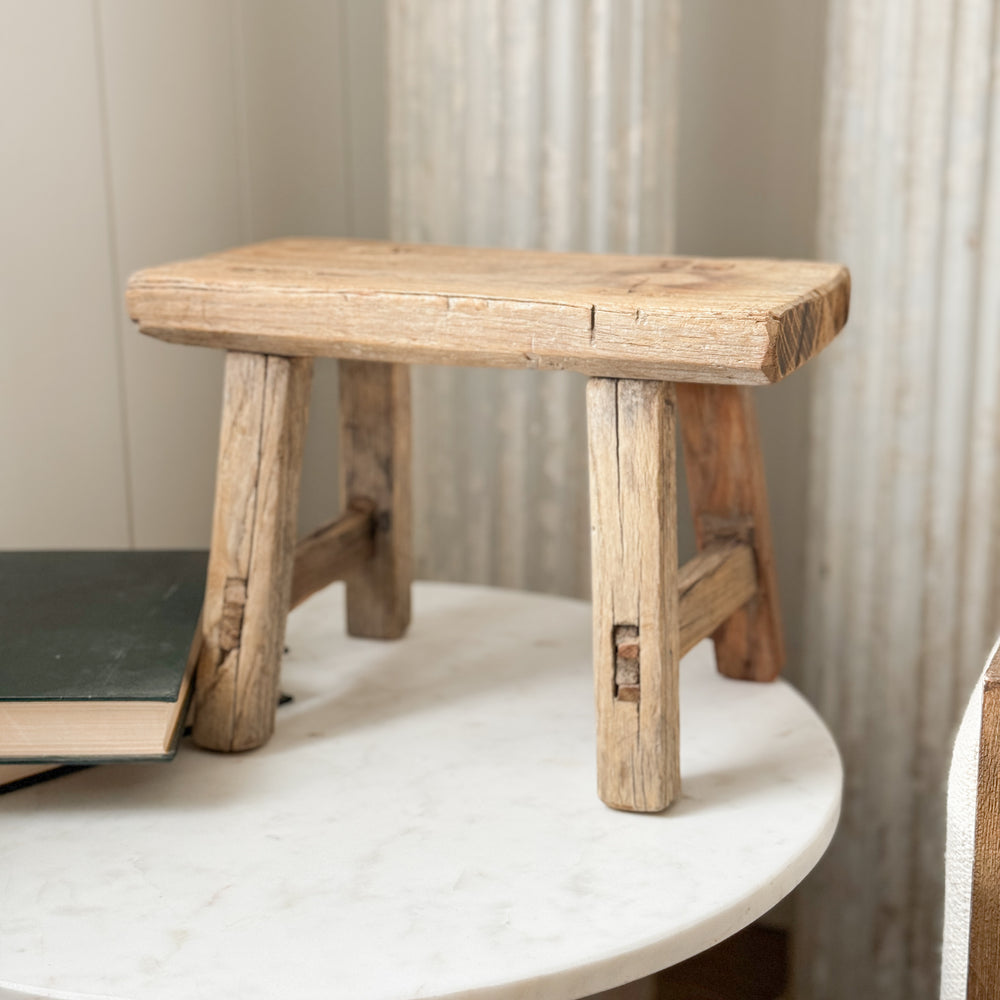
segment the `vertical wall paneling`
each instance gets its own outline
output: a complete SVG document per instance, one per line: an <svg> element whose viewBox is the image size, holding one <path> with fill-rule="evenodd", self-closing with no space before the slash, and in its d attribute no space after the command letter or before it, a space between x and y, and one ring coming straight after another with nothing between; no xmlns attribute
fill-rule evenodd
<svg viewBox="0 0 1000 1000"><path fill-rule="evenodd" d="M0 6L0 88L4 133L0 148L0 173L6 190L0 206L0 401L0 547L20 548L87 545L116 547L129 545L127 488L121 420L121 382L115 330L115 279L107 230L108 206L102 143L101 95L96 55L97 43L89 4L6 3Z"/></svg>
<svg viewBox="0 0 1000 1000"><path fill-rule="evenodd" d="M119 327L125 361L128 445L135 524L134 543L141 547L207 543L212 507L214 464L221 395L221 356L218 352L178 348L138 335L125 315L122 297L127 275L140 267L238 244L246 233L241 188L238 78L231 8L224 3L101 0L97 8L102 41L117 262Z"/></svg>
<svg viewBox="0 0 1000 1000"><path fill-rule="evenodd" d="M69 5L10 1L0 5L4 139L0 154L0 174L10 195L0 207L6 246L0 280L0 344L5 358L0 375L0 546L195 546L208 542L221 388L221 354L172 346L139 336L125 314L122 293L129 273L138 268L278 234L386 236L387 205L384 4L317 0L281 6L256 0L103 0ZM336 371L330 362L318 364L303 482L302 527L330 517L336 502Z"/></svg>
<svg viewBox="0 0 1000 1000"><path fill-rule="evenodd" d="M456 0L388 0L390 217L392 235L404 240L572 249L667 251L672 243L678 0L545 0L487 0L472 5ZM570 374L427 368L415 372L415 509L418 573L425 576L482 581L576 594L587 593L589 533L582 380Z"/></svg>
<svg viewBox="0 0 1000 1000"><path fill-rule="evenodd" d="M383 119L377 83L382 60L356 57L354 98L349 97L346 33L354 23L372 40L382 22L371 13L347 15L348 3L310 2L281 7L255 0L202 3L197 0L101 0L95 7L105 99L118 324L124 361L126 404L124 426L135 524L133 541L139 545L201 545L208 538L221 388L221 354L161 344L137 334L119 302L127 275L139 267L278 235L348 235L360 218L371 236L385 212L370 203L384 200L384 151L369 138L366 148L378 157L358 202L350 194L349 129L365 121L369 109L376 124ZM305 529L332 516L336 502L336 374L333 362L317 365L302 491L302 524Z"/></svg>
<svg viewBox="0 0 1000 1000"><path fill-rule="evenodd" d="M945 763L954 725L1000 624L998 487L1000 351L1000 102L996 69L1000 56L1000 15L991 0L921 0L917 3L834 0L830 6L820 230L821 254L850 264L855 278L849 330L817 365L812 413L806 647L803 683L835 732L846 762L847 782L841 827L830 853L804 891L800 913L798 979L803 997L931 998L937 995L940 930Z"/></svg>

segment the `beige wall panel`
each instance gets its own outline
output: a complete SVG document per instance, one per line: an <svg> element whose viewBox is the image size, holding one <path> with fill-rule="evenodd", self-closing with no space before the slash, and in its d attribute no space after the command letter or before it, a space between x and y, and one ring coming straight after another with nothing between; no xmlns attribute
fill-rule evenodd
<svg viewBox="0 0 1000 1000"><path fill-rule="evenodd" d="M17 196L2 200L0 219L8 235L2 260L2 342L8 362L0 367L0 419L11 430L0 437L0 544L7 546L80 545L194 546L208 543L221 388L220 354L170 346L139 336L123 312L122 291L129 272L147 265L278 234L386 235L385 82L383 4L307 2L289 6L238 0L103 0L98 4L9 3L1 6L0 78L6 81L4 118L11 140L0 147L0 178ZM332 361L318 365L302 491L302 530L332 516L336 505L336 370Z"/></svg>
<svg viewBox="0 0 1000 1000"><path fill-rule="evenodd" d="M246 233L240 196L243 158L238 68L235 57L233 13L230 4L197 0L106 0L100 5L119 279L118 299L128 273L147 265L218 249L241 242ZM126 374L127 427L137 546L207 545L209 533L221 394L221 353L164 345L137 333L118 303Z"/></svg>
<svg viewBox="0 0 1000 1000"><path fill-rule="evenodd" d="M92 12L87 4L0 3L0 119L3 123L0 164L4 195L0 200L0 428L0 547L125 546L129 541L113 287L107 232L107 204L102 152L102 120Z"/></svg>
<svg viewBox="0 0 1000 1000"><path fill-rule="evenodd" d="M346 71L342 41L345 19L342 3L323 0L278 5L268 0L245 0L239 6L243 42L250 200L249 215L252 238L261 239L290 234L325 236L346 233L348 218L346 200L349 160L344 134L346 115Z"/></svg>

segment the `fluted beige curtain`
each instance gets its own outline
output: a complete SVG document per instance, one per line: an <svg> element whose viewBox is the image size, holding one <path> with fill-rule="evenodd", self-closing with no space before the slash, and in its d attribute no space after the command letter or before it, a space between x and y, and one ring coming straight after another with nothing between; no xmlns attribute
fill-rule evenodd
<svg viewBox="0 0 1000 1000"><path fill-rule="evenodd" d="M941 902L944 765L956 716L1000 622L998 465L1000 447L1000 14L995 0L828 0L822 154L813 170L821 173L819 256L846 261L855 274L852 319L842 340L801 380L808 406L794 419L809 423L809 490L776 525L780 549L791 531L807 536L805 649L792 672L835 730L848 770L843 823L830 855L803 889L794 924L796 995L803 998L930 998L936 996ZM679 26L680 0L388 0L391 228L396 238L558 248L668 251L673 240L679 40L695 24L700 47L729 36L689 2ZM420 574L583 594L587 585L587 508L581 380L569 375L436 369L415 372L418 545ZM789 119L778 129L775 157L808 138L809 122ZM766 233L713 232L731 245L782 250ZM734 162L725 198L754 198L754 185ZM764 61L779 96L798 84L771 55ZM770 24L786 25L797 16L795 4L767 3ZM758 134L769 119L769 108L748 108ZM775 226L782 220L783 192L773 192ZM726 109L743 97L724 81ZM725 253L703 238L691 228L698 249ZM786 565L783 584L795 583L797 566Z"/></svg>
<svg viewBox="0 0 1000 1000"><path fill-rule="evenodd" d="M676 89L677 0L390 0L388 5L391 235L404 240L566 249L667 251L673 238ZM416 545L420 576L485 582L579 595L589 592L589 527L583 378L570 374L431 368L414 370Z"/></svg>
<svg viewBox="0 0 1000 1000"><path fill-rule="evenodd" d="M822 174L820 254L849 263L855 285L848 330L816 367L812 410L805 688L833 728L845 760L847 780L843 819L832 849L804 890L799 918L798 981L802 997L896 1000L937 997L942 903L944 778L952 733L1000 623L1000 34L1000 6L993 0L830 0Z"/></svg>

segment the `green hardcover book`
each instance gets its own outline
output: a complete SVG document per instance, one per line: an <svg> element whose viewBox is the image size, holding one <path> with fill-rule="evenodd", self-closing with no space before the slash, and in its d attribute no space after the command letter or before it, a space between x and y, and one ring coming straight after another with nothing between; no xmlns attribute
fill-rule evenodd
<svg viewBox="0 0 1000 1000"><path fill-rule="evenodd" d="M208 560L205 552L177 551L49 552L0 552L0 762L79 763L131 759L168 759L174 754L186 713L197 653L196 637Z"/></svg>

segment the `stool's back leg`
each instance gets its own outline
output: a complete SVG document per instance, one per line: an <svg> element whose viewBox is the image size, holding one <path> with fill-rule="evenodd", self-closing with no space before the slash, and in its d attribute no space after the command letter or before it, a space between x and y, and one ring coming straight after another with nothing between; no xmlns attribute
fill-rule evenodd
<svg viewBox="0 0 1000 1000"><path fill-rule="evenodd" d="M680 792L678 679L679 637L675 462L675 406L673 385L663 382L591 378L587 391L591 505L594 668L598 725L598 791L603 801L614 808L653 813L665 809Z"/></svg>
<svg viewBox="0 0 1000 1000"><path fill-rule="evenodd" d="M409 366L401 364L341 360L339 364L340 412L340 476L342 505L361 500L373 504L375 533L372 556L347 576L347 606L348 632L355 636L374 638L398 638L406 632L410 619L410 592L412 577L411 447Z"/></svg>
<svg viewBox="0 0 1000 1000"><path fill-rule="evenodd" d="M727 620L713 633L719 671L728 676L763 681L774 679L782 669L785 657L763 463L753 399L748 388L728 385L678 383L677 397L686 470L698 548L703 549L718 541L734 538L749 542L753 546L757 575L757 594Z"/></svg>
<svg viewBox="0 0 1000 1000"><path fill-rule="evenodd" d="M202 747L227 751L251 749L265 743L273 731L294 552L299 483L312 368L312 361L229 351L226 360L225 386L211 549L203 617L203 642L197 674L194 738Z"/></svg>

